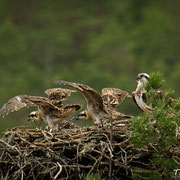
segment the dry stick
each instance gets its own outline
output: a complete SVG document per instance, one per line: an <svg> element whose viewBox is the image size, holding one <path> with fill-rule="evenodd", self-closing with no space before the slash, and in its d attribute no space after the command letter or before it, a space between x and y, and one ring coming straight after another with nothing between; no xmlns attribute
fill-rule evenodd
<svg viewBox="0 0 180 180"><path fill-rule="evenodd" d="M62 164L61 166L59 162L57 162L58 167L59 165L59 170L55 176L54 179L58 179L57 178L62 171Z"/></svg>
<svg viewBox="0 0 180 180"><path fill-rule="evenodd" d="M9 144L4 141L0 139L0 143L2 143L6 146L12 150L16 152L18 152L19 155L21 155L21 153L18 149L17 147L9 145Z"/></svg>
<svg viewBox="0 0 180 180"><path fill-rule="evenodd" d="M112 144L112 113L111 108L110 99L108 96L108 107L109 113L110 127L110 143L111 151L113 151ZM109 171L109 179L111 180L112 178L112 156L110 156L110 160Z"/></svg>
<svg viewBox="0 0 180 180"><path fill-rule="evenodd" d="M104 155L104 152L106 147L105 146L102 150L102 152L99 151L100 156L93 165L88 173L88 175L92 172L99 161L101 161ZM97 149L96 152L98 152Z"/></svg>
<svg viewBox="0 0 180 180"><path fill-rule="evenodd" d="M102 157L102 154L96 161L93 165L88 173L88 175L91 174L91 173L94 169L98 162L101 161Z"/></svg>
<svg viewBox="0 0 180 180"><path fill-rule="evenodd" d="M77 157L77 164L78 164L77 168L80 173L79 162L79 147L81 143L80 141L77 146L77 151L76 149L77 153L76 155Z"/></svg>

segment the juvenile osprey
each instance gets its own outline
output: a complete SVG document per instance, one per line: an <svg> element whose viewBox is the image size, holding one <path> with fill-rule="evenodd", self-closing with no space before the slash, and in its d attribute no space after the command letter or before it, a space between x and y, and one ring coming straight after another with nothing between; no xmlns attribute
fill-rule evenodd
<svg viewBox="0 0 180 180"><path fill-rule="evenodd" d="M152 114L152 107L148 106L144 101L145 94L146 92L145 88L144 88L148 81L148 79L151 77L146 73L140 73L139 75L138 73L137 80L137 87L135 91L131 93L133 94L132 95L133 99L139 108L143 111L149 114Z"/></svg>
<svg viewBox="0 0 180 180"><path fill-rule="evenodd" d="M118 88L103 88L102 91L102 96L103 102L107 107L108 105L108 100L110 100L110 103L113 108L115 108L121 104L125 99L126 98L132 98L131 94L130 96L129 93Z"/></svg>
<svg viewBox="0 0 180 180"><path fill-rule="evenodd" d="M70 96L71 92L76 92L71 90L58 88L52 88L54 89L49 89L44 92L48 95L48 98L44 97L33 96L23 95L16 96L12 98L5 104L3 106L0 110L0 116L4 116L9 114L11 112L17 111L24 107L37 106L39 110L31 112L28 117L30 118L28 119L34 120L45 121L51 129L56 129L58 128L58 124L62 122L64 118L68 117L69 116L78 110L81 109L81 105L77 104L63 106L61 101L64 101Z"/></svg>
<svg viewBox="0 0 180 180"><path fill-rule="evenodd" d="M114 108L116 106L121 103L120 99L122 98L118 98L118 95L113 94L112 92L114 92L118 89L115 90L115 88L105 88L103 91L104 94L101 96L98 92L86 85L64 81L55 81L55 84L66 85L70 86L80 91L83 96L85 97L87 104L87 106L86 110L79 113L77 119L86 119L93 120L95 124L102 124L103 120L104 122L108 122L109 120L109 110L108 110L106 97L108 93L108 91L111 92L110 95L112 95L110 98L110 102L112 105L112 119L115 120L119 120L128 119L132 117L128 116L116 111ZM120 97L120 92L119 90L119 97Z"/></svg>

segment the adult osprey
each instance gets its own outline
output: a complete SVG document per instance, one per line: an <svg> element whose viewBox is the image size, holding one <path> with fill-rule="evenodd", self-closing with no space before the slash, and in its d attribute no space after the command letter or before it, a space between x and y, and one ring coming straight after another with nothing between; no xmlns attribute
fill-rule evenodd
<svg viewBox="0 0 180 180"><path fill-rule="evenodd" d="M145 85L147 84L148 80L150 77L147 73L139 73L137 77L137 87L135 91L131 93L133 94L132 95L133 99L139 108L143 111L149 114L152 114L152 107L151 107L144 102L145 98L145 92L146 94Z"/></svg>
<svg viewBox="0 0 180 180"><path fill-rule="evenodd" d="M58 125L58 124L62 122L64 118L65 118L71 115L75 112L79 110L82 106L78 104L68 105L64 106L62 105L62 101L64 101L70 96L72 92L76 92L75 91L67 89L57 88L53 88L45 91L45 94L49 95L48 96L48 98L44 97L33 96L23 95L16 96L12 98L5 104L3 106L0 110L0 116L4 116L9 114L11 112L17 111L24 107L37 106L39 110L31 112L28 117L29 119L34 120L45 121L51 129L56 129L57 131Z"/></svg>
<svg viewBox="0 0 180 180"><path fill-rule="evenodd" d="M103 122L108 122L110 117L107 100L107 97L109 97L111 106L112 108L111 107L112 120L122 120L131 118L131 116L125 115L121 113L116 111L115 108L116 106L121 104L121 103L128 95L128 93L119 89L113 88L106 88L102 90L102 96L96 91L92 88L86 85L77 83L74 83L66 81L55 81L55 84L66 85L70 86L80 91L81 93L85 98L87 103L87 107L86 110L83 111L78 114L77 119L86 119L93 120L95 124L103 124Z"/></svg>
<svg viewBox="0 0 180 180"><path fill-rule="evenodd" d="M147 84L148 80L150 77L147 73L139 73L137 77L137 87L135 91L133 93L132 91L132 96L135 102L140 109L145 112L149 114L152 114L153 107L149 105L148 106L145 102L145 92L146 94L145 85ZM164 92L161 90L156 90L156 98L158 98L162 99L164 95ZM168 105L172 106L172 104L175 100L176 99L170 98L168 104Z"/></svg>

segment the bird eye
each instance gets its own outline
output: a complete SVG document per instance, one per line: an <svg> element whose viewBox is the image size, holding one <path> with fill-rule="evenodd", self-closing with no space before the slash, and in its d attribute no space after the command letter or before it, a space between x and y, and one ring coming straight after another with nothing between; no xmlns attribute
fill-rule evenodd
<svg viewBox="0 0 180 180"><path fill-rule="evenodd" d="M35 117L37 115L33 114L30 114L29 117Z"/></svg>
<svg viewBox="0 0 180 180"><path fill-rule="evenodd" d="M83 113L78 115L86 117L86 115L87 114Z"/></svg>
<svg viewBox="0 0 180 180"><path fill-rule="evenodd" d="M147 79L150 77L146 76L142 76Z"/></svg>

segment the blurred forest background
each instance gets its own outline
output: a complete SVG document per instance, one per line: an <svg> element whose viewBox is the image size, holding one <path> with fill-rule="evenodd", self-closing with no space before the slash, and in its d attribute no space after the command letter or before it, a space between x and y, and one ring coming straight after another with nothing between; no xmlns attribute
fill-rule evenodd
<svg viewBox="0 0 180 180"><path fill-rule="evenodd" d="M174 89L175 91L174 97L179 97L180 93L180 0L174 0L83 0L49 0L37 1L33 0L29 1L19 0L0 0L0 75L1 81L0 92L1 96L0 101L1 106L14 96L23 94L41 96L45 96L44 91L48 88L59 87L52 82L55 80L67 80L87 84L100 92L103 87L118 87L131 93L136 87L136 77L138 73L143 72L151 73L159 71L163 73L166 79L166 87ZM0 131L4 131L8 128L19 125L29 125L32 123L27 122L27 116L34 108L25 109L12 113L4 118L0 117ZM119 111L128 114L137 115L141 113L132 100L128 100L119 107ZM85 104L85 100L80 93L75 93L69 98L68 103L80 103Z"/></svg>

